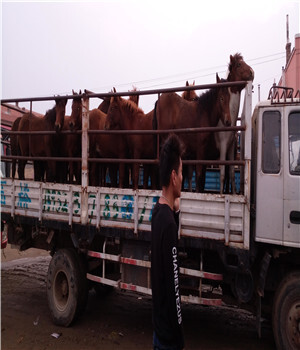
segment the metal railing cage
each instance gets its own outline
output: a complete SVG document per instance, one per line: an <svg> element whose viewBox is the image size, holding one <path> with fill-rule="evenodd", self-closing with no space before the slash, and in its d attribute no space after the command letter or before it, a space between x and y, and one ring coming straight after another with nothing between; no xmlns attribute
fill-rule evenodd
<svg viewBox="0 0 300 350"><path fill-rule="evenodd" d="M206 160L208 159L183 160L183 164L190 165L203 164L201 165L212 166L229 165L241 167L241 191L244 183L244 180L242 175L245 171L247 160L250 160L250 147L245 147L245 139L252 140L249 131L251 124L251 113L252 103L251 99L252 89L252 82L241 81L239 82L224 82L216 84L211 84L188 86L149 90L120 92L96 93L86 90L80 95L75 95L53 96L1 99L1 105L7 108L14 109L22 113L26 113L18 107L18 103L29 102L30 104L29 112L33 114L33 102L50 101L60 99L64 99L71 100L75 98L82 98L83 103L82 126L82 130L66 131L60 131L61 134L81 134L82 146L82 152L81 157L39 157L15 155L1 155L1 162L12 162L12 160L41 161L47 161L52 160L58 162L72 161L81 163L82 174L81 181L81 186L88 186L88 164L93 162L100 163L122 163L131 164L135 163L144 164L158 164L159 160L159 137L157 137L157 153L155 158L151 159L136 159L128 158L124 159L104 158L90 158L88 154L88 145L89 139L88 135L95 134L110 134L125 135L132 134L159 135L173 133L178 134L211 132L212 133L223 131L234 131L240 133L240 160L231 161L225 160ZM241 125L237 126L215 127L190 128L186 129L156 130L88 130L89 106L89 100L96 98L104 99L114 96L150 95L157 94L159 99L162 93L180 92L192 90L204 90L222 87L246 87L245 92L243 111L241 115ZM8 136L13 135L31 135L40 134L48 135L55 134L57 131L13 131L1 128L1 143L4 135ZM14 102L16 106L12 105Z"/></svg>

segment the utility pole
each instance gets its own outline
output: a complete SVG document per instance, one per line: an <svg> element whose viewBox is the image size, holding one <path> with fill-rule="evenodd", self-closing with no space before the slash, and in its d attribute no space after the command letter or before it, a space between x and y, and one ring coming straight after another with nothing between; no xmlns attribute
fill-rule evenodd
<svg viewBox="0 0 300 350"><path fill-rule="evenodd" d="M286 50L286 68L291 54L291 44L289 38L289 15L286 15L286 33L287 37Z"/></svg>

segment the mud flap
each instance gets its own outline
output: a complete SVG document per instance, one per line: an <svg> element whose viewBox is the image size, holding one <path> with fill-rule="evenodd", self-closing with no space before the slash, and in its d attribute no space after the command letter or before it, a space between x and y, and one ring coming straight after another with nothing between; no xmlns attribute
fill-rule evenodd
<svg viewBox="0 0 300 350"><path fill-rule="evenodd" d="M264 295L264 292L265 282L269 266L271 259L271 255L267 252L265 252L264 256L261 263L261 267L260 271L258 284L257 289L257 299L256 320L256 327L259 339L260 337L261 339L261 297L265 296Z"/></svg>
<svg viewBox="0 0 300 350"><path fill-rule="evenodd" d="M256 328L259 339L261 339L261 296L259 295L257 296L257 300L256 317Z"/></svg>

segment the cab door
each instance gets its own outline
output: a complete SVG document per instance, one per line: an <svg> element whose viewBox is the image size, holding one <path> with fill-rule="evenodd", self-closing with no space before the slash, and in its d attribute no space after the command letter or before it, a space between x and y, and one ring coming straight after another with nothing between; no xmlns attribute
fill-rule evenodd
<svg viewBox="0 0 300 350"><path fill-rule="evenodd" d="M292 106L285 110L284 126L286 138L284 144L284 220L284 239L283 244L289 246L300 247L300 108L296 108Z"/></svg>
<svg viewBox="0 0 300 350"><path fill-rule="evenodd" d="M261 108L258 117L258 122L257 157L256 190L256 230L255 237L256 241L277 244L281 245L283 241L283 177L282 150L282 116L283 108L277 106L271 109L268 105L267 108Z"/></svg>

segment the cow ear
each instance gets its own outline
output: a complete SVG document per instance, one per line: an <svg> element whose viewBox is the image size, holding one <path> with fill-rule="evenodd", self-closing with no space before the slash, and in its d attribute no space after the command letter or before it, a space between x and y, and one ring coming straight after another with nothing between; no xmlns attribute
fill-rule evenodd
<svg viewBox="0 0 300 350"><path fill-rule="evenodd" d="M186 82L186 86L189 86L189 84L187 80Z"/></svg>
<svg viewBox="0 0 300 350"><path fill-rule="evenodd" d="M216 73L216 79L217 83L220 83L221 81L218 75L218 73Z"/></svg>

